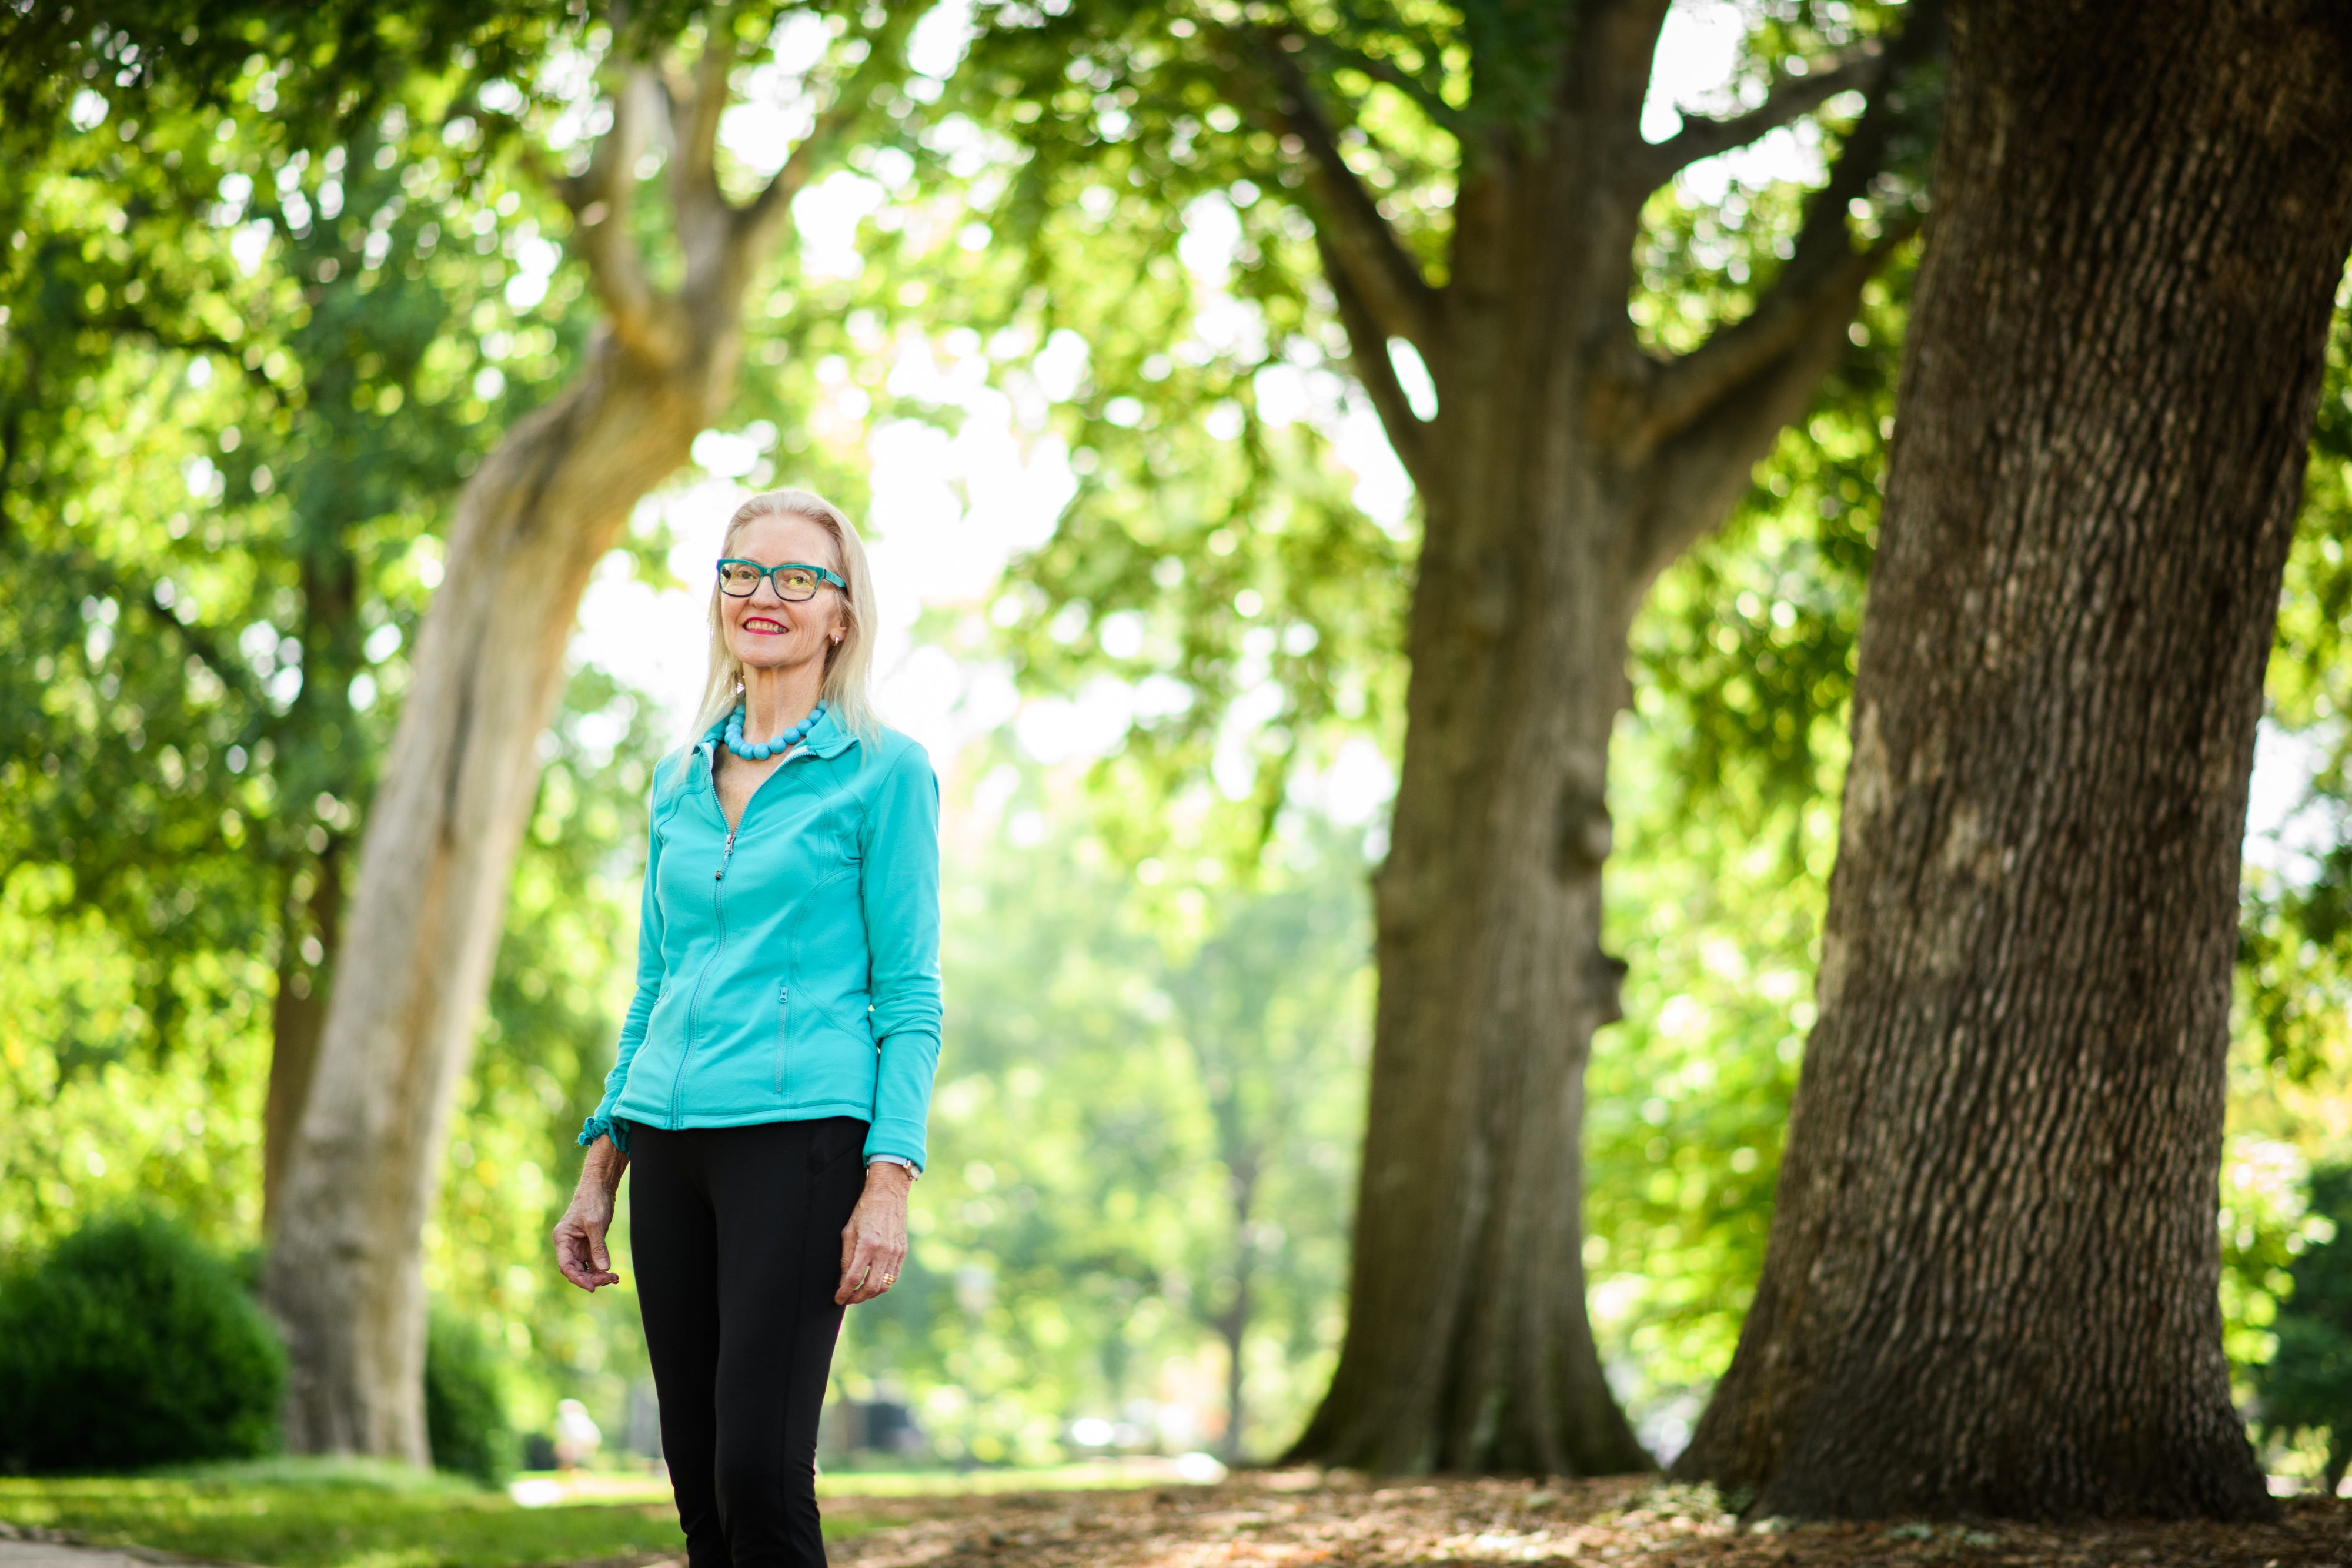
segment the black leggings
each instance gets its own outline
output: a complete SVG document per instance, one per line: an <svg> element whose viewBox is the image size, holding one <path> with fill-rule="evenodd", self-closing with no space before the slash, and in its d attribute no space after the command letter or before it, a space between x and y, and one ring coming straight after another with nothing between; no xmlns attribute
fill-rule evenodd
<svg viewBox="0 0 2352 1568"><path fill-rule="evenodd" d="M861 1152L868 1124L852 1117L668 1132L635 1124L631 1129L630 1240L646 1336L659 1402L662 1437L691 1568L818 1568L826 1563L814 1485L818 1424L844 1309L832 1301L840 1275L841 1236L864 1185Z"/></svg>

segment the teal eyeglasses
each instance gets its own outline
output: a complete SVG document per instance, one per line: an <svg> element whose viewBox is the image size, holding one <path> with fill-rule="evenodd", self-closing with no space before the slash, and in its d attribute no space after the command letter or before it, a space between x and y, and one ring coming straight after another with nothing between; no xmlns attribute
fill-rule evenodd
<svg viewBox="0 0 2352 1568"><path fill-rule="evenodd" d="M845 591L849 586L844 579L823 567L803 563L786 563L771 567L748 559L729 558L717 562L720 590L730 597L748 598L756 592L762 577L770 580L779 598L787 602L803 602L812 599L819 586L828 583Z"/></svg>

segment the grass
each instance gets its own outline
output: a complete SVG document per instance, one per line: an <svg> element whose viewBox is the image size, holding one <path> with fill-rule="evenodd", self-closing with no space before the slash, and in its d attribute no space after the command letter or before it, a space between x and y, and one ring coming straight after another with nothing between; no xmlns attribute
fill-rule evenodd
<svg viewBox="0 0 2352 1568"><path fill-rule="evenodd" d="M122 1478L0 1479L0 1519L16 1525L73 1531L96 1543L143 1546L194 1556L289 1568L503 1568L682 1552L683 1542L669 1503L581 1503L530 1509L460 1479L362 1462L278 1460Z"/></svg>
<svg viewBox="0 0 2352 1568"><path fill-rule="evenodd" d="M457 1478L366 1460L283 1458L240 1464L199 1467L127 1477L0 1478L0 1522L71 1532L98 1544L141 1546L195 1557L284 1568L507 1568L684 1553L667 1486L651 1477L588 1477L587 1489L603 1496L529 1508ZM832 1471L820 1479L820 1495L838 1500L1167 1484L1166 1463L1099 1460L1044 1469L971 1471ZM853 1506L828 1511L826 1535L839 1539L885 1521L860 1518Z"/></svg>

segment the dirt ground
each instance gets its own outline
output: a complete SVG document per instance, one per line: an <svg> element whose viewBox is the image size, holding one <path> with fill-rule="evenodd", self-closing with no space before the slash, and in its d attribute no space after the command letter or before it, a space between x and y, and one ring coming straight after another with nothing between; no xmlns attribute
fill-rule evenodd
<svg viewBox="0 0 2352 1568"><path fill-rule="evenodd" d="M1743 1524L1720 1511L1712 1492L1638 1479L1559 1483L1458 1480L1391 1486L1309 1472L1239 1473L1217 1487L895 1499L833 1499L824 1504L828 1521L865 1528L828 1549L835 1568L1244 1568L1329 1563L1337 1568L1640 1561L1647 1568L1832 1568L1935 1564L1963 1568L2055 1565L2087 1568L2352 1568L2352 1502L2291 1499L2276 1525L2136 1522L2063 1527L2011 1523Z"/></svg>

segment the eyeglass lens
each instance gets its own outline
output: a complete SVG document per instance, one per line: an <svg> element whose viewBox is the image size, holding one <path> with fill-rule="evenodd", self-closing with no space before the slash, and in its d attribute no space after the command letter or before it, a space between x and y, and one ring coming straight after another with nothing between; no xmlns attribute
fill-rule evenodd
<svg viewBox="0 0 2352 1568"><path fill-rule="evenodd" d="M720 570L722 590L731 596L746 598L755 592L762 576L770 577L780 598L792 602L803 601L813 597L820 581L814 572L801 567L762 569L749 562L727 562Z"/></svg>

